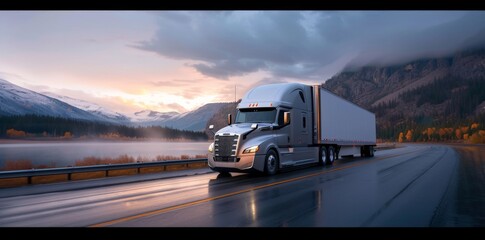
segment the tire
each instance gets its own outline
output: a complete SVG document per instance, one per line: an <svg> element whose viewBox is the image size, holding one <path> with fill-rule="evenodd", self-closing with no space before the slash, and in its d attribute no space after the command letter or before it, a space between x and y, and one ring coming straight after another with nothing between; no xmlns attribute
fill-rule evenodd
<svg viewBox="0 0 485 240"><path fill-rule="evenodd" d="M219 173L216 178L217 179L228 178L233 176L229 173L230 172L225 171L219 171Z"/></svg>
<svg viewBox="0 0 485 240"><path fill-rule="evenodd" d="M327 157L326 161L327 160L326 164L328 165L332 165L333 164L335 159L336 159L336 154L335 150L333 146L329 146L328 149L327 153Z"/></svg>
<svg viewBox="0 0 485 240"><path fill-rule="evenodd" d="M278 154L272 149L270 149L267 153L265 159L265 173L268 175L272 175L276 174L278 170L279 162Z"/></svg>
<svg viewBox="0 0 485 240"><path fill-rule="evenodd" d="M318 163L323 166L327 164L326 163L328 158L327 148L324 146L323 145L320 149L319 159Z"/></svg>
<svg viewBox="0 0 485 240"><path fill-rule="evenodd" d="M361 148L361 157L373 157L374 155L374 150L373 146L364 146L362 147Z"/></svg>

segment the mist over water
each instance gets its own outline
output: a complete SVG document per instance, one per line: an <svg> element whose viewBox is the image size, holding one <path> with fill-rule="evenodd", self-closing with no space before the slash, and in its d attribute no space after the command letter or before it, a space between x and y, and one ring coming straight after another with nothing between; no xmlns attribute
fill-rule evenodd
<svg viewBox="0 0 485 240"><path fill-rule="evenodd" d="M76 160L81 160L87 157L108 157L115 158L123 155L127 155L136 158L141 157L147 159L154 160L159 155L171 155L179 157L183 154L188 155L192 157L198 154L207 154L207 149L210 143L204 142L69 142L65 143L28 143L4 144L0 145L0 168L3 168L7 160L15 161L20 160L28 160L32 161L33 165L55 165L55 167L62 167L73 166Z"/></svg>

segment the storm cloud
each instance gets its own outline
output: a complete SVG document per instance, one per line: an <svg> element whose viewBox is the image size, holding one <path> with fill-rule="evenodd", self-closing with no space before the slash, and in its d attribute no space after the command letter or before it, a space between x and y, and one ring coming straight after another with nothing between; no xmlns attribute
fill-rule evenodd
<svg viewBox="0 0 485 240"><path fill-rule="evenodd" d="M234 76L240 76L259 71L266 71L273 77L318 80L324 80L349 67L358 67L370 64L383 65L401 63L424 57L443 57L471 47L485 46L485 11L326 11L322 12L308 11L261 11L201 12L197 11L181 12L157 12L158 30L151 39L134 44L136 48L154 52L167 58L187 61L189 65L204 75L220 79L227 79Z"/></svg>

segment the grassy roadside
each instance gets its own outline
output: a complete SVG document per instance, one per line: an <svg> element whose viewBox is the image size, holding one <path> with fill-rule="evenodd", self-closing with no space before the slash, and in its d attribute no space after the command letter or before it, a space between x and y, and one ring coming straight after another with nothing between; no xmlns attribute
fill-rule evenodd
<svg viewBox="0 0 485 240"><path fill-rule="evenodd" d="M0 179L0 188L12 187L16 187L25 185L51 183L71 181L81 180L128 175L143 174L155 173L169 171L175 171L189 169L204 168L208 166L206 162L198 162L194 163L188 163L163 166L141 167L136 167L127 169L111 170L91 172L85 172L66 174L62 174L39 176L11 178ZM114 164L133 163L139 160L132 157L124 155L116 158L104 158L88 157L78 161L76 161L76 166L86 166L104 164ZM185 155L178 156L166 155L158 155L155 161L180 160L186 160L198 158L207 158L207 155L197 155L193 156ZM15 161L18 163L11 163L10 168L24 168L29 167L33 164L28 161Z"/></svg>

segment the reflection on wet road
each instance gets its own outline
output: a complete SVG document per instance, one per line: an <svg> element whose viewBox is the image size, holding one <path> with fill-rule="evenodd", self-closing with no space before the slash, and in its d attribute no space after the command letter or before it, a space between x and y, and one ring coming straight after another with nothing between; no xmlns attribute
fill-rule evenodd
<svg viewBox="0 0 485 240"><path fill-rule="evenodd" d="M446 226L471 227L469 226L480 227L485 227L485 145L451 145L460 156L458 169L453 177L452 183L450 187L450 193L446 202L446 207L441 212L441 216L438 221L434 222L432 226Z"/></svg>
<svg viewBox="0 0 485 240"><path fill-rule="evenodd" d="M12 194L12 190L4 195L0 189L0 226L124 226L147 227L170 226L235 226L309 226L313 227L334 226L483 226L485 190L483 185L485 174L483 163L484 147L470 149L466 146L410 145L406 147L376 152L375 158L352 158L340 159L332 166L325 167L315 166L285 172L269 177L244 174L236 174L226 177L211 173L189 176L83 188L70 190L67 185L77 183L65 183L66 189L61 191L39 192L40 186L36 186L36 192L31 194Z"/></svg>

